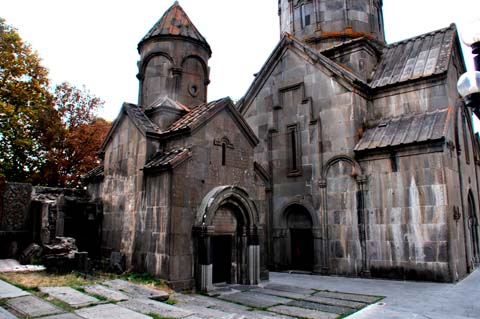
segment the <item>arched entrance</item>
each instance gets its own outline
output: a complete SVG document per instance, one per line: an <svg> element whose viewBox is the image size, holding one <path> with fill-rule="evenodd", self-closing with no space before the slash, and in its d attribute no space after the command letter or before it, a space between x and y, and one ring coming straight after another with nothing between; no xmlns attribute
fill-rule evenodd
<svg viewBox="0 0 480 319"><path fill-rule="evenodd" d="M290 239L290 269L297 270L312 271L314 263L314 242L312 230L313 225L311 217L307 209L301 205L293 204L287 208L286 213L287 223Z"/></svg>
<svg viewBox="0 0 480 319"><path fill-rule="evenodd" d="M219 283L246 284L250 285L257 284L260 279L260 255L258 231L258 217L255 205L249 198L248 193L239 187L229 186L222 186L214 189L207 194L201 204L197 214L196 226L194 228L194 233L196 237L196 276L197 286L200 290L207 291L211 289L212 284Z"/></svg>
<svg viewBox="0 0 480 319"><path fill-rule="evenodd" d="M473 253L472 258L473 258L473 262L477 264L480 263L480 248L478 228L479 226L478 219L473 196L471 192L469 192L468 200L468 204L469 216L468 223Z"/></svg>

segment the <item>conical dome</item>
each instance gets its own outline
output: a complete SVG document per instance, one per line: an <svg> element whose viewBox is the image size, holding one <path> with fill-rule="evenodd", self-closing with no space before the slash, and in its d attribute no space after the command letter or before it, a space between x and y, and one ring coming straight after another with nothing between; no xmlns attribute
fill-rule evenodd
<svg viewBox="0 0 480 319"><path fill-rule="evenodd" d="M179 4L177 0L165 13L162 17L152 28L139 43L139 47L144 42L152 38L168 36L178 36L192 39L202 44L209 52L211 55L211 50L209 45L206 40L197 29L183 9Z"/></svg>

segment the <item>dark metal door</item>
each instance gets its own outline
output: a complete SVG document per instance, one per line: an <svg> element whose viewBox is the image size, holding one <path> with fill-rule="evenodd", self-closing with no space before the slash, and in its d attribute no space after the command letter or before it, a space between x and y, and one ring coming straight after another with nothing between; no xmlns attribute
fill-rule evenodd
<svg viewBox="0 0 480 319"><path fill-rule="evenodd" d="M312 233L310 229L290 229L291 243L291 248L292 268L296 270L300 270L311 271L313 267L313 240Z"/></svg>

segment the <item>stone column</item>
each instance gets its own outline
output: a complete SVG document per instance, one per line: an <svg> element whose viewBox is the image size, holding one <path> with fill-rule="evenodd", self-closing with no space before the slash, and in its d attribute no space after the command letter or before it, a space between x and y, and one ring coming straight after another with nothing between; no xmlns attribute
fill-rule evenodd
<svg viewBox="0 0 480 319"><path fill-rule="evenodd" d="M205 292L209 291L213 288L212 277L212 273L213 267L211 253L211 245L210 241L211 233L211 227L203 226L196 229L197 233L198 247L198 260L197 279L196 277L197 284L197 288Z"/></svg>
<svg viewBox="0 0 480 319"><path fill-rule="evenodd" d="M250 229L248 239L248 272L247 285L257 285L260 281L260 254L259 237L257 228L255 226Z"/></svg>
<svg viewBox="0 0 480 319"><path fill-rule="evenodd" d="M312 229L313 245L314 253L313 268L313 272L315 273L324 274L323 257L325 253L323 245L323 233L321 227L313 227Z"/></svg>
<svg viewBox="0 0 480 319"><path fill-rule="evenodd" d="M369 262L368 251L368 244L367 246L368 238L368 216L366 207L367 191L368 193L367 182L368 180L366 176L361 175L357 177L357 182L359 189L359 194L358 199L360 202L358 206L359 207L358 218L359 216L358 223L360 240L362 252L362 275L366 277L370 276Z"/></svg>
<svg viewBox="0 0 480 319"><path fill-rule="evenodd" d="M328 274L329 270L329 251L328 246L329 242L328 229L328 218L327 195L327 180L322 178L318 183L320 190L321 203L320 208L320 220L321 226L320 224L321 242L322 251L321 274Z"/></svg>

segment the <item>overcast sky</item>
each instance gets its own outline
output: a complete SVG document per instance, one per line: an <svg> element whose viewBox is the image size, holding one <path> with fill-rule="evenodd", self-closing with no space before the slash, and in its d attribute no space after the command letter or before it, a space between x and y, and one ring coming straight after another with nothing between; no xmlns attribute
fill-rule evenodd
<svg viewBox="0 0 480 319"><path fill-rule="evenodd" d="M4 0L0 7L0 16L17 28L22 38L38 51L44 66L49 69L52 85L67 81L79 86L84 85L94 94L106 101L105 107L100 115L110 120L114 119L124 101L136 103L138 94L137 67L138 56L137 45L140 40L172 4L174 0L118 0L114 1L100 0ZM258 72L280 38L277 6L278 0L181 0L180 4L209 43L213 52L209 65L211 69L211 81L208 98L212 100L226 96L236 100L243 96L253 79L253 74ZM387 42L391 43L448 26L455 22L461 31L474 18L480 18L480 0L384 0L384 16ZM474 69L469 48L463 49L468 69Z"/></svg>

